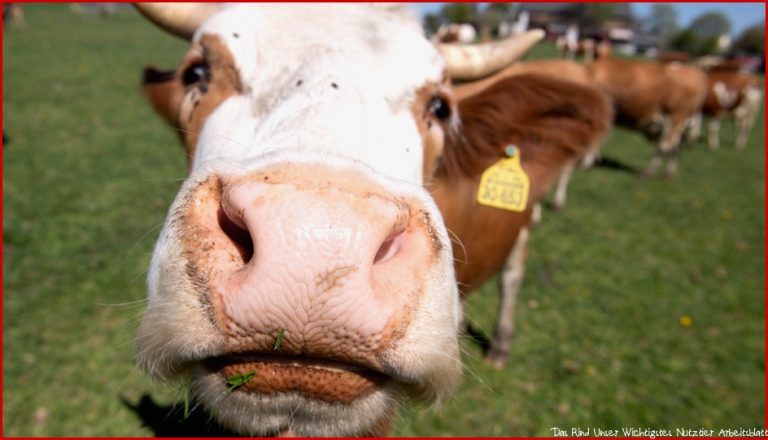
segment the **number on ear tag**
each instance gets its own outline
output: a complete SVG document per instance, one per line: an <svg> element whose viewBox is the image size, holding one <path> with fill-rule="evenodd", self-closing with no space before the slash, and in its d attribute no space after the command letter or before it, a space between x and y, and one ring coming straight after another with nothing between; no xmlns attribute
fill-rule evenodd
<svg viewBox="0 0 768 440"><path fill-rule="evenodd" d="M522 212L526 208L530 185L529 178L521 166L519 150L513 147L508 147L506 151L510 157L500 160L487 169L482 175L477 195L478 203L489 206L512 211Z"/></svg>

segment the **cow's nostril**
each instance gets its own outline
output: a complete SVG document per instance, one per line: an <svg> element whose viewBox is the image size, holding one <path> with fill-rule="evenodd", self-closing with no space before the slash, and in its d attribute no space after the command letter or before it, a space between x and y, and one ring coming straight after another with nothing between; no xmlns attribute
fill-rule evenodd
<svg viewBox="0 0 768 440"><path fill-rule="evenodd" d="M222 207L219 208L217 212L219 226L235 246L242 258L245 265L252 259L254 252L254 245L249 231L239 226L227 216Z"/></svg>
<svg viewBox="0 0 768 440"><path fill-rule="evenodd" d="M373 264L381 264L395 257L399 252L405 239L405 229L402 229L391 234L386 238L379 248L374 258Z"/></svg>

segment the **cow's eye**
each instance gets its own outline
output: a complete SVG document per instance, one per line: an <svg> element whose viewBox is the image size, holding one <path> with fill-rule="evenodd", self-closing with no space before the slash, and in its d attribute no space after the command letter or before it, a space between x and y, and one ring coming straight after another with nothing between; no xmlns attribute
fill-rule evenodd
<svg viewBox="0 0 768 440"><path fill-rule="evenodd" d="M447 100L441 97L437 96L431 99L428 104L430 113L434 115L438 120L445 121L451 116L451 109L450 105Z"/></svg>
<svg viewBox="0 0 768 440"><path fill-rule="evenodd" d="M190 86L202 82L208 82L210 79L210 70L208 65L204 63L195 63L187 68L183 73L182 77L182 81L185 86Z"/></svg>

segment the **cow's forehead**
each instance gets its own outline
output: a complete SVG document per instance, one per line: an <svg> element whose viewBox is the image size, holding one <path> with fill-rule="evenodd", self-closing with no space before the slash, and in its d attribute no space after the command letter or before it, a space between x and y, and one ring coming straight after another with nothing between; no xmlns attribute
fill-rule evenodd
<svg viewBox="0 0 768 440"><path fill-rule="evenodd" d="M202 131L195 161L198 165L212 157L223 158L253 159L273 152L299 149L303 153L330 152L366 164L384 176L420 183L422 162L420 137L413 118L413 104L419 88L441 82L444 69L443 63L437 52L423 36L417 22L409 16L361 4L302 5L296 4L232 5L205 22L195 34L196 41L207 35L218 36L233 55L245 93L224 102L211 116Z"/></svg>
<svg viewBox="0 0 768 440"><path fill-rule="evenodd" d="M391 11L365 4L273 4L232 5L208 20L195 34L197 39L206 34L214 34L222 37L236 59L243 83L249 86L267 85L270 79L283 78L291 71L305 69L311 74L313 69L321 69L332 62L336 72L316 72L320 73L353 74L358 79L375 81L386 95L430 80L438 81L443 71L443 64L437 52L423 36L417 21L404 10L398 9Z"/></svg>

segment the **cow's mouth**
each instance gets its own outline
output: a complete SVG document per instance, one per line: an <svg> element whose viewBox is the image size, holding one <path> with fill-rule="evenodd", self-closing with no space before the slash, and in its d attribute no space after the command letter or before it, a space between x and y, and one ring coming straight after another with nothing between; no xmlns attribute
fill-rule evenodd
<svg viewBox="0 0 768 440"><path fill-rule="evenodd" d="M221 375L226 383L225 391L255 393L266 395L295 392L307 397L328 402L343 402L348 403L361 398L379 389L391 379L387 375L356 364L344 362L293 356L280 356L265 354L238 354L230 356L211 358L203 362L209 371Z"/></svg>

